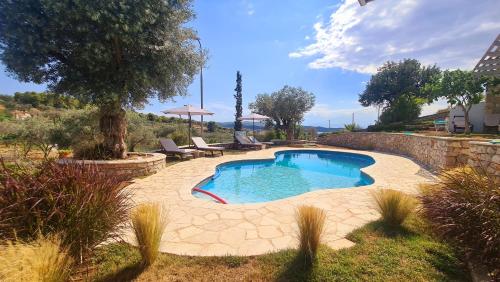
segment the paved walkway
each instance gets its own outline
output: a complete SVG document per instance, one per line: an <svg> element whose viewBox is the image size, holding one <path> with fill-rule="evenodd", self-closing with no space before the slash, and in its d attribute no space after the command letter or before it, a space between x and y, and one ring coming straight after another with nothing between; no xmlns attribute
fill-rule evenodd
<svg viewBox="0 0 500 282"><path fill-rule="evenodd" d="M399 156L381 153L340 149L328 147L319 149L352 152L359 152L373 157L377 163L362 169L376 180L374 184L355 188L320 190L272 202L253 204L219 204L192 196L191 189L204 179L212 175L217 165L228 161L248 159L274 158L274 152L281 150L293 150L293 148L275 148L235 155L211 158L202 158L186 161L170 166L151 176L137 180L129 187L134 195L133 200L138 203L146 201L159 202L169 209L169 221L162 240L161 251L170 253L196 256L231 255L258 255L282 249L296 247L296 226L294 216L297 205L313 205L326 211L327 217L323 242L336 249L352 246L353 243L345 238L346 234L370 221L377 219L379 215L374 209L371 191L382 188L390 188L416 194L419 183L431 181L432 176L413 161ZM132 237L128 234L128 241L132 242Z"/></svg>

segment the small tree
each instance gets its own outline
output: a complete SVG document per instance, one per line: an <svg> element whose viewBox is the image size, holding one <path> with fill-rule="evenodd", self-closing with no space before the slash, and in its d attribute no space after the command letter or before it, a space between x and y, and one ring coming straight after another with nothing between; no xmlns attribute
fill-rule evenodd
<svg viewBox="0 0 500 282"><path fill-rule="evenodd" d="M177 95L185 95L188 87L204 60L192 41L196 36L195 31L185 26L194 16L191 0L173 1L155 0L85 1L51 0L35 1L0 1L0 58L8 72L22 82L46 83L55 93L74 96L82 101L89 101L99 106L100 129L104 137L103 146L116 158L126 158L126 137L127 129L125 109L141 107L151 98L156 97L163 101Z"/></svg>
<svg viewBox="0 0 500 282"><path fill-rule="evenodd" d="M448 70L444 71L441 77L433 82L425 86L425 89L431 98L434 99L444 97L450 105L459 107L464 112L465 128L464 134L470 134L469 117L469 112L473 105L481 102L484 97L483 93L485 88L486 79L476 76L472 71L463 71L459 69L451 71Z"/></svg>
<svg viewBox="0 0 500 282"><path fill-rule="evenodd" d="M211 132L212 133L216 131L219 127L216 122L212 121L209 121L207 124L207 128L208 132Z"/></svg>
<svg viewBox="0 0 500 282"><path fill-rule="evenodd" d="M304 114L314 106L315 100L315 95L300 88L285 86L282 89L271 94L259 94L254 102L250 104L250 108L254 111L272 118L276 128L285 131L287 136L287 140L291 140L293 138L296 125L301 123L304 117Z"/></svg>
<svg viewBox="0 0 500 282"><path fill-rule="evenodd" d="M378 69L377 73L372 76L365 89L359 97L359 101L364 107L373 106L379 106L383 107L384 120L388 122L407 121L417 118L420 113L422 104L422 98L427 98L422 90L424 85L432 81L441 71L435 66L422 66L417 60L411 59L406 59L399 62L388 61L383 66ZM406 108L399 111L400 107ZM405 109L412 109L410 112Z"/></svg>
<svg viewBox="0 0 500 282"><path fill-rule="evenodd" d="M237 72L236 79L236 85L234 98L236 99L236 103L235 107L236 111L235 115L234 130L237 131L241 131L242 129L242 122L240 119L242 116L242 78L241 74L238 70Z"/></svg>

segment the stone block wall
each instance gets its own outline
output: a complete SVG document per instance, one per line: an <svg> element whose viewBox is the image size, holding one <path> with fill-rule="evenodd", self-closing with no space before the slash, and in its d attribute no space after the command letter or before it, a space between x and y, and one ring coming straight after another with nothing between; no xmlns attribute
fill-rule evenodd
<svg viewBox="0 0 500 282"><path fill-rule="evenodd" d="M490 174L495 176L496 180L500 183L500 144L493 144L486 142L470 142L470 157L468 160L468 165L475 167L479 167L483 168Z"/></svg>
<svg viewBox="0 0 500 282"><path fill-rule="evenodd" d="M84 160L62 159L57 162L62 164L75 162L78 163L97 166L101 172L109 176L124 175L129 175L133 177L139 177L154 174L166 166L166 155L159 153L130 153L128 155L136 158L125 160Z"/></svg>
<svg viewBox="0 0 500 282"><path fill-rule="evenodd" d="M437 171L462 165L468 164L474 166L488 162L489 171L499 176L500 166L500 145L496 145L485 142L478 142L478 139L428 136L413 134L372 132L358 132L354 133L347 133L331 134L319 139L319 143L322 144L366 150L373 150L392 153L410 157L432 170ZM473 160L478 157L483 161L478 163Z"/></svg>

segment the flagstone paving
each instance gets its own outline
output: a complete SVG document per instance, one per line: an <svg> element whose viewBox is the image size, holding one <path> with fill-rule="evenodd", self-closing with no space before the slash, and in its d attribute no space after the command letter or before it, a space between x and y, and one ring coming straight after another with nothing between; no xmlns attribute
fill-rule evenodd
<svg viewBox="0 0 500 282"><path fill-rule="evenodd" d="M375 182L371 185L359 187L315 191L271 202L251 204L220 204L194 197L191 193L191 189L200 182L213 174L216 166L224 162L236 160L274 158L275 151L295 149L282 147L212 158L200 158L182 162L165 168L157 173L148 177L136 180L128 188L133 194L134 202L158 202L169 210L169 221L162 239L160 251L182 255L205 256L236 255L257 255L288 248L295 248L297 244L296 234L295 213L296 207L300 205L311 205L324 209L327 214L323 242L335 249L349 247L355 244L345 238L348 233L361 226L378 218L379 214L374 208L371 192L381 188L390 188L416 195L419 183L433 181L432 175L410 159L395 155L366 151L359 151L328 147L318 149L361 153L373 157L376 163L362 170L374 178ZM128 242L133 242L130 230L126 236Z"/></svg>

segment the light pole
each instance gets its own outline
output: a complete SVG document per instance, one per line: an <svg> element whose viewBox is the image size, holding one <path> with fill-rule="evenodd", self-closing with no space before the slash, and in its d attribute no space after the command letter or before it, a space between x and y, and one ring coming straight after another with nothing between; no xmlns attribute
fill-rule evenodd
<svg viewBox="0 0 500 282"><path fill-rule="evenodd" d="M201 109L203 109L203 69L203 63L200 67L200 89L201 105ZM203 51L200 39L197 37L195 38L199 45L200 50L200 54L203 58ZM203 115L201 115L201 130L200 135L202 138L203 134Z"/></svg>

